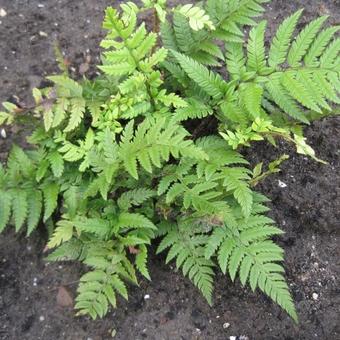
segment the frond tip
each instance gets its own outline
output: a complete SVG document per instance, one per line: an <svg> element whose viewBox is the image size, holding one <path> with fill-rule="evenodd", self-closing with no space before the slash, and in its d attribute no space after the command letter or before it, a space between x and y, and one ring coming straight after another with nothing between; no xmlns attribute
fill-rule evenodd
<svg viewBox="0 0 340 340"><path fill-rule="evenodd" d="M253 292L257 287L275 302L283 309L297 322L297 315L291 294L290 295L289 288L283 275L284 269L281 264L276 263L283 261L283 250L269 239L271 236L282 234L281 230L273 226L271 220L260 215L254 215L239 221L237 226L229 227L216 227L209 239L205 251L206 257L210 257L216 254L220 268L224 273L228 272L233 282L238 272L242 286L248 282Z"/></svg>
<svg viewBox="0 0 340 340"><path fill-rule="evenodd" d="M166 248L170 248L167 255L166 261L167 263L176 258L176 266L178 269L182 268L183 275L188 277L201 292L211 306L212 304L213 281L214 273L213 269L214 265L212 260L204 258L204 249L203 245L205 240L202 236L193 232L193 230L185 230L184 224L181 226L169 226L167 235L163 239L158 248L157 253L163 252Z"/></svg>

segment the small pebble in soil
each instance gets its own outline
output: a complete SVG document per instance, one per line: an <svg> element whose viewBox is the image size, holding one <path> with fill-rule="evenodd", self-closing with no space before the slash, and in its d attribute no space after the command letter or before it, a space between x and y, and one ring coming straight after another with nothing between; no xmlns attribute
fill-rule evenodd
<svg viewBox="0 0 340 340"><path fill-rule="evenodd" d="M150 299L150 295L148 294L147 293L144 297L144 300L146 300Z"/></svg>
<svg viewBox="0 0 340 340"><path fill-rule="evenodd" d="M318 294L314 292L312 295L313 300L318 300L319 295Z"/></svg>
<svg viewBox="0 0 340 340"><path fill-rule="evenodd" d="M287 186L288 185L280 180L278 182L279 187L282 188L286 188Z"/></svg>
<svg viewBox="0 0 340 340"><path fill-rule="evenodd" d="M43 4L38 4L38 6L37 4L38 8L44 8L46 6Z"/></svg>
<svg viewBox="0 0 340 340"><path fill-rule="evenodd" d="M5 17L7 14L8 13L4 10L6 9L0 8L0 17Z"/></svg>
<svg viewBox="0 0 340 340"><path fill-rule="evenodd" d="M227 323L227 322L223 324L223 329L228 329L230 327L230 323Z"/></svg>
<svg viewBox="0 0 340 340"><path fill-rule="evenodd" d="M44 316L40 316L39 319L40 322L42 322L46 319L45 318Z"/></svg>
<svg viewBox="0 0 340 340"><path fill-rule="evenodd" d="M0 132L1 137L4 139L8 138L7 137L6 131L3 127Z"/></svg>
<svg viewBox="0 0 340 340"><path fill-rule="evenodd" d="M47 33L43 31L39 31L39 35L42 37L48 37L48 34Z"/></svg>

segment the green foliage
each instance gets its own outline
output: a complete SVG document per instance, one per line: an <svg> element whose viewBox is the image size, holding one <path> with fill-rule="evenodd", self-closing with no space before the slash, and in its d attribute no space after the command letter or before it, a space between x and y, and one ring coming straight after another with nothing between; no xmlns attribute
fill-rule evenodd
<svg viewBox="0 0 340 340"><path fill-rule="evenodd" d="M333 106L339 102L339 39L336 35L339 27L321 28L325 17L314 20L293 37L301 11L296 12L280 25L268 50L265 45L265 20L258 23L253 19L261 15L268 0L209 0L195 5L189 4L167 11L165 0L143 0L143 9L132 2L123 3L119 9L107 8L103 27L109 32L100 45L105 49L100 67L102 74L93 80L76 81L70 78L58 51L58 59L64 74L49 77L52 87L32 90L36 105L33 109L21 110L11 103L4 103L5 112L0 112L0 124L33 123L34 129L27 141L33 146L26 151L14 145L5 164L0 166L0 231L12 224L19 233L26 225L27 235L31 234L41 222L55 226L48 243L50 261L80 261L89 269L80 279L76 301L77 314L103 317L111 307L116 307L118 294L127 300L129 284L138 284L138 273L149 279L148 260L150 245L158 239L157 253L167 250L166 263L173 261L204 295L210 305L213 301L213 286L216 269L229 276L233 282L238 276L242 285L249 284L252 290L258 288L280 306L296 321L297 315L283 272L283 250L270 239L283 233L267 215L266 198L252 188L269 175L278 172L285 155L269 164L267 170L263 170L263 161L250 171L247 160L236 150L260 140L266 140L275 145L278 137L295 144L298 152L319 160L303 135L303 124L332 113ZM144 23L139 24L138 15L143 10L152 11L155 16L155 29L149 32ZM213 126L214 133L207 136L201 126ZM247 44L244 37L244 26L251 26Z"/></svg>
<svg viewBox="0 0 340 340"><path fill-rule="evenodd" d="M266 22L262 21L250 30L247 47L245 52L241 43L230 42L226 44L226 68L230 75L229 83L187 53L172 52L177 63L189 79L185 82L178 80L187 96L192 96L192 88L198 85L210 98L206 99L204 105L219 106L215 113L221 122L220 131L231 146L236 147L241 144L249 146L249 141L267 139L273 144L273 136L280 136L296 144L297 149L301 151L294 136L298 122L309 124L310 111L316 114L320 117L329 115L332 110L332 105L339 103L338 91L339 67L336 58L339 52L338 39L335 35L339 28L335 27L327 28L318 33L327 18L323 17L315 20L306 26L296 37L292 43L292 36L302 11L298 11L280 25L274 38L267 58L264 40ZM173 67L165 67L177 80L179 71ZM310 149L304 153L314 157L313 153Z"/></svg>
<svg viewBox="0 0 340 340"><path fill-rule="evenodd" d="M219 60L224 60L223 52L216 43L216 38L228 43L233 42L242 43L244 34L243 29L245 25L255 25L256 23L252 18L259 16L264 11L263 4L270 0L233 0L229 1L219 0L207 0L204 9L197 6L187 5L175 10L173 16L173 26L168 22L163 23L161 29L163 43L166 48L184 53L188 56L196 61L206 65L219 66Z"/></svg>
<svg viewBox="0 0 340 340"><path fill-rule="evenodd" d="M198 31L204 28L205 26L211 30L214 30L215 28L212 22L209 17L205 12L204 10L191 4L187 4L179 8L179 13L185 17L189 19L189 24L192 29L196 31Z"/></svg>
<svg viewBox="0 0 340 340"><path fill-rule="evenodd" d="M197 286L210 305L212 304L213 279L214 273L213 268L214 264L211 260L204 258L204 246L207 241L207 236L203 235L191 224L196 222L192 221L182 221L177 225L171 225L167 226L166 234L159 246L157 251L158 253L170 247L166 259L166 263L170 262L171 260L176 259L176 265L177 269L181 268L184 276L188 276L191 281Z"/></svg>

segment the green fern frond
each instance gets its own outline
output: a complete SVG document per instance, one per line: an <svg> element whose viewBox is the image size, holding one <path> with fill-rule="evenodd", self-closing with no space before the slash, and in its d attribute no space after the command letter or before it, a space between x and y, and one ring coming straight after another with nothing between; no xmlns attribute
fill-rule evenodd
<svg viewBox="0 0 340 340"><path fill-rule="evenodd" d="M312 98L316 105L318 105L321 109L325 109L331 111L331 107L329 106L327 102L327 98L324 96L323 92L319 86L319 84L314 81L314 72L311 70L306 69L304 70L300 70L296 72L296 78L295 78L305 89L309 94L309 97Z"/></svg>
<svg viewBox="0 0 340 340"><path fill-rule="evenodd" d="M255 21L251 18L255 18L261 15L264 10L262 4L267 2L270 0L233 0L228 2L221 0L208 0L206 7L208 13L213 20L217 30L220 30L222 34L224 30L238 35L242 35L240 29L245 25L255 25Z"/></svg>
<svg viewBox="0 0 340 340"><path fill-rule="evenodd" d="M63 173L64 169L64 162L63 158L60 154L60 153L56 151L52 153L51 153L48 158L51 166L52 171L55 177L61 177Z"/></svg>
<svg viewBox="0 0 340 340"><path fill-rule="evenodd" d="M64 131L67 132L73 131L81 123L84 116L85 110L85 100L81 98L75 98L70 101L71 105L70 114L70 118L69 121Z"/></svg>
<svg viewBox="0 0 340 340"><path fill-rule="evenodd" d="M78 231L78 232L82 232L91 233L98 236L98 237L103 238L108 235L111 231L112 230L111 223L108 221L104 219L100 218L87 218L85 217L81 216L71 221L73 225ZM69 229L70 227L70 223L68 227ZM67 228L66 224L64 228Z"/></svg>
<svg viewBox="0 0 340 340"><path fill-rule="evenodd" d="M50 76L46 78L51 81L57 86L57 90L62 91L62 92L66 91L66 97L82 97L83 92L83 88L82 87L79 83L68 77L64 75L57 75L53 76Z"/></svg>
<svg viewBox="0 0 340 340"><path fill-rule="evenodd" d="M243 45L240 43L228 43L230 44L226 44L226 64L228 72L231 74L232 78L240 78L246 71L246 60L243 49Z"/></svg>
<svg viewBox="0 0 340 340"><path fill-rule="evenodd" d="M63 243L68 241L71 239L73 235L74 225L71 221L66 220L62 220L57 223L57 227L54 232L48 243L48 248L53 248L57 247Z"/></svg>
<svg viewBox="0 0 340 340"><path fill-rule="evenodd" d="M235 151L226 148L225 142L220 138L211 136L201 138L196 141L196 145L198 146L208 153L211 152L216 156L208 160L203 161L199 161L196 168L198 177L205 176L205 180L208 181L213 177L213 175L222 170L226 166L233 164L249 164L240 154Z"/></svg>
<svg viewBox="0 0 340 340"><path fill-rule="evenodd" d="M270 98L285 112L293 118L304 123L309 124L309 122L306 116L302 111L293 98L289 94L286 89L282 86L279 77L276 75L270 77L268 82L266 84L266 88L271 97Z"/></svg>
<svg viewBox="0 0 340 340"><path fill-rule="evenodd" d="M292 15L285 19L279 27L273 40L270 48L268 62L270 67L276 67L281 64L285 62L290 45L291 39L298 21L303 11L304 10L299 10Z"/></svg>
<svg viewBox="0 0 340 340"><path fill-rule="evenodd" d="M236 232L239 227L220 227L216 227L213 232L209 237L205 250L206 257L210 258L216 254L219 265L223 273L228 272L232 280L234 280L238 271L240 280L244 286L248 281L253 291L258 287L275 302L279 305L297 322L297 317L292 298L285 280L281 273L285 271L282 266L276 263L283 260L282 249L267 238L269 238L274 235L278 235L283 232L272 225L272 221L268 220L261 221L261 216L252 216L242 222L244 229ZM247 225L247 220L251 218L258 223L253 227Z"/></svg>
<svg viewBox="0 0 340 340"><path fill-rule="evenodd" d="M149 199L155 195L155 191L145 188L141 188L132 190L126 192L121 195L117 202L118 206L123 210L127 210L133 206L137 206L141 204Z"/></svg>
<svg viewBox="0 0 340 340"><path fill-rule="evenodd" d="M75 217L79 207L82 201L81 195L81 191L79 187L75 185L71 185L68 189L64 191L63 195L64 203L63 205L66 210L66 212L67 216L71 219Z"/></svg>
<svg viewBox="0 0 340 340"><path fill-rule="evenodd" d="M313 41L321 27L327 18L327 16L323 16L313 21L304 28L301 32L296 38L289 51L287 61L291 67L299 67L302 59L313 42Z"/></svg>
<svg viewBox="0 0 340 340"><path fill-rule="evenodd" d="M184 121L190 119L195 119L199 118L200 119L208 116L212 114L213 112L212 108L204 103L195 98L190 98L187 100L188 104L186 108L180 108L176 110L172 118L173 123L174 122L179 122Z"/></svg>
<svg viewBox="0 0 340 340"><path fill-rule="evenodd" d="M23 149L15 145L14 145L11 150L9 156L7 164L7 168L9 171L9 175L12 176L17 176L18 172L21 173L24 178L30 178L32 173L34 170L34 165L32 161L26 152L23 151Z"/></svg>
<svg viewBox="0 0 340 340"><path fill-rule="evenodd" d="M196 31L203 29L206 25L210 30L214 30L215 28L209 17L202 8L195 6L191 4L187 4L182 6L177 10L182 14L182 15L189 19L189 24L192 29Z"/></svg>
<svg viewBox="0 0 340 340"><path fill-rule="evenodd" d="M156 226L147 218L143 215L135 213L130 213L124 212L119 215L118 220L115 226L114 225L115 229L124 228L142 228L154 230L156 229Z"/></svg>
<svg viewBox="0 0 340 340"><path fill-rule="evenodd" d="M254 71L261 72L266 65L265 54L264 39L264 35L266 27L266 21L263 21L253 28L252 28L249 34L249 38L247 47L248 53L248 58L247 65L250 71Z"/></svg>
<svg viewBox="0 0 340 340"><path fill-rule="evenodd" d="M80 260L83 258L84 250L84 246L83 242L78 239L74 238L73 237L70 241L63 243L51 253L48 255L47 260L50 261L67 261Z"/></svg>
<svg viewBox="0 0 340 340"><path fill-rule="evenodd" d="M338 55L340 51L340 38L336 38L327 48L324 52L320 58L320 66L323 68L327 68L332 69L333 67L335 71L340 72L339 62Z"/></svg>
<svg viewBox="0 0 340 340"><path fill-rule="evenodd" d="M282 84L293 98L299 102L304 106L308 108L317 112L320 112L320 109L315 102L315 100L306 89L305 85L299 82L295 77L295 72L285 72L281 79Z"/></svg>
<svg viewBox="0 0 340 340"><path fill-rule="evenodd" d="M79 286L77 291L78 295L76 299L75 309L79 310L77 315L89 314L95 320L97 316L102 317L108 312L109 304L116 308L116 293L118 293L122 296L127 299L127 290L125 284L120 278L118 274L112 273L108 273L102 270L96 269L85 274L81 277Z"/></svg>
<svg viewBox="0 0 340 340"><path fill-rule="evenodd" d="M328 100L337 104L339 104L340 103L340 99L338 96L337 92L339 92L333 85L331 81L330 82L330 77L333 73L328 72L321 69L322 70L315 70L315 72L313 72L313 79L316 84L318 84L319 89L322 93L324 97ZM339 80L339 74L336 79Z"/></svg>
<svg viewBox="0 0 340 340"><path fill-rule="evenodd" d="M174 226L169 229L167 234L163 239L156 252L159 253L167 248L170 248L165 262L167 263L176 258L176 268L182 268L183 276L187 276L202 293L210 305L212 304L213 277L214 273L212 269L214 265L212 261L204 257L204 247L201 246L206 242L206 238L198 234L196 236L191 229L185 227L178 229Z"/></svg>
<svg viewBox="0 0 340 340"><path fill-rule="evenodd" d="M302 11L299 11L285 20L280 26L270 48L268 62L270 67L266 66L264 43L264 34L265 22L261 22L251 30L247 48L248 52L246 65L241 44L228 44L227 49L227 67L233 79L240 81L239 92L240 103L255 118L264 114L263 109L275 111L275 107L265 106L263 95L289 116L304 123L309 123L305 111L310 110L322 114L323 110L330 111L331 107L328 102L338 103L339 100L336 89L338 82L338 77L335 72L336 66L335 59L340 49L335 40L330 43L339 27L332 27L324 30L318 35L321 26L328 17L321 17L305 27L297 37L295 42L291 44L291 38ZM241 119L241 110L233 109L231 102L221 104L222 111L226 113L226 118L237 121ZM281 66L287 61L289 67ZM253 77L257 74L257 80Z"/></svg>
<svg viewBox="0 0 340 340"><path fill-rule="evenodd" d="M116 295L119 294L126 299L128 299L128 294L126 285L122 279L127 279L135 283L135 272L132 265L125 255L116 251L113 247L112 241L94 241L94 244L89 243L87 246L87 253L84 262L93 269L82 276L77 290L78 294L75 307L78 311L78 315L89 314L94 320L97 316L102 317L108 312L109 306L116 307Z"/></svg>
<svg viewBox="0 0 340 340"><path fill-rule="evenodd" d="M175 37L176 45L177 45L179 50L183 52L188 52L189 54L189 51L194 49L196 45L196 42L194 37L194 33L190 27L186 17L180 13L176 11L175 10L173 17L173 28ZM169 46L165 45L166 48L171 47L171 46ZM173 40L171 44L172 46L173 44Z"/></svg>
<svg viewBox="0 0 340 340"><path fill-rule="evenodd" d="M203 51L211 55L212 56L217 58L221 60L224 60L224 57L222 52L219 46L210 41L203 41L200 46ZM215 62L211 64L215 66ZM205 64L207 64L206 62Z"/></svg>
<svg viewBox="0 0 340 340"><path fill-rule="evenodd" d="M225 238L226 232L225 228L220 226L215 226L217 227L214 227L213 231L209 237L208 241L205 247L205 257L206 259L210 259L216 252Z"/></svg>
<svg viewBox="0 0 340 340"><path fill-rule="evenodd" d="M308 67L317 67L321 64L318 60L319 57L323 55L323 53L333 37L339 31L340 27L336 26L337 27L330 27L320 32L316 39L314 41L304 58L304 64ZM325 63L321 66L325 67Z"/></svg>
<svg viewBox="0 0 340 340"><path fill-rule="evenodd" d="M253 201L253 195L252 191L249 187L249 184L245 181L249 179L248 170L245 168L228 168L223 170L224 178L223 184L228 190L232 191L235 198L240 205L245 216L249 216L251 212Z"/></svg>
<svg viewBox="0 0 340 340"><path fill-rule="evenodd" d="M147 247L143 244L139 247L135 262L137 270L145 277L149 280L151 280L151 278L149 272L147 268L147 258L148 256Z"/></svg>
<svg viewBox="0 0 340 340"><path fill-rule="evenodd" d="M47 183L47 184L43 186L42 191L43 189L44 203L44 218L43 216L44 223L50 217L57 207L57 203L59 192L59 188L58 184L54 183Z"/></svg>
<svg viewBox="0 0 340 340"><path fill-rule="evenodd" d="M59 126L64 120L66 116L70 103L68 99L64 97L62 98L58 98L54 107L54 112L53 117L52 128L55 128Z"/></svg>
<svg viewBox="0 0 340 340"><path fill-rule="evenodd" d="M165 23L161 23L160 30L161 34L162 42L165 48L166 48L169 50L178 50L177 42L176 39L174 31L174 29L171 24L167 21L163 22Z"/></svg>
<svg viewBox="0 0 340 340"><path fill-rule="evenodd" d="M110 65L105 65L99 66L100 69L107 74L111 76L119 76L132 74L135 71L136 67L136 66L128 62L122 62L118 64L115 64L117 63Z"/></svg>
<svg viewBox="0 0 340 340"><path fill-rule="evenodd" d="M205 67L194 60L184 55L174 51L171 51L180 64L183 69L192 80L206 92L206 93L214 98L219 98L223 96L226 92L227 88L227 83L219 75L214 73L210 71Z"/></svg>
<svg viewBox="0 0 340 340"><path fill-rule="evenodd" d="M9 192L4 191L0 191L0 232L2 232L5 228L9 222L11 214L12 201L12 197Z"/></svg>
<svg viewBox="0 0 340 340"><path fill-rule="evenodd" d="M187 133L184 129L175 123L168 124L164 118L158 120L147 120L140 124L134 136L131 133L132 124L127 127L120 144L120 156L123 161L125 169L135 178L138 179L137 162L148 172L152 172L152 166L161 167L161 163L168 160L171 155L177 159L180 155L195 159L202 159L206 158L206 154L200 149L195 147L191 140L185 140Z"/></svg>
<svg viewBox="0 0 340 340"><path fill-rule="evenodd" d="M253 83L245 83L240 86L240 98L246 109L250 115L254 117L255 120L258 117L260 117L261 111L263 93L263 89L260 85Z"/></svg>
<svg viewBox="0 0 340 340"><path fill-rule="evenodd" d="M33 190L28 192L27 200L28 206L27 228L27 235L29 236L32 232L37 226L41 218L43 205L42 202L42 194L40 190Z"/></svg>
<svg viewBox="0 0 340 340"><path fill-rule="evenodd" d="M19 190L14 190L12 194L12 205L13 219L16 231L17 232L21 229L26 220L28 213L27 193L25 191Z"/></svg>

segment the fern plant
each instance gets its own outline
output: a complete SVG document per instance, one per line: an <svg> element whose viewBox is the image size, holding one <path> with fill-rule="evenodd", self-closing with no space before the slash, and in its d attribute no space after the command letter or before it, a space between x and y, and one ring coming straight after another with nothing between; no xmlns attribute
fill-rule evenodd
<svg viewBox="0 0 340 340"><path fill-rule="evenodd" d="M265 47L265 22L254 21L264 10L264 4L269 0L207 0L197 5L187 4L168 11L165 0L144 0L142 9L130 2L120 5L120 10L107 8L103 27L109 32L101 44L104 49L101 75L92 80L76 81L70 78L65 65L61 65L62 74L49 77L50 87L32 90L36 105L33 109L18 108L10 103L4 103L5 111L0 113L0 124L23 123L33 130L27 141L33 146L26 151L14 145L6 163L0 167L0 231L13 224L18 232L26 225L28 235L42 222L49 226L49 261L81 261L89 269L80 279L75 307L79 315L88 314L93 318L102 317L117 304L117 294L128 299L128 283L138 284L138 272L149 280L148 253L151 242L159 242L157 253L167 251L166 262L173 261L201 292L208 302L212 303L214 277L217 267L233 281L238 277L242 285L249 284L252 290L258 288L280 306L297 322L297 314L284 275L283 250L270 239L283 233L267 215L266 198L252 188L269 174L279 171L279 165L287 156L271 162L268 171L262 173L261 163L252 171L238 149L255 141L266 139L274 145L277 138L283 138L296 145L297 151L319 160L303 135L303 124L331 114L333 106L339 102L339 39L336 35L339 27L321 28L327 17L314 20L293 37L301 11L296 12L280 25L268 51ZM153 30L149 31L144 23L139 24L138 13L151 10L155 18ZM202 134L199 128L215 118L219 126L212 135ZM245 46L245 26L252 26Z"/></svg>
<svg viewBox="0 0 340 340"><path fill-rule="evenodd" d="M293 39L293 34L302 11L301 9L283 21L273 39L268 53L266 53L264 38L266 22L262 21L250 30L246 50L240 42L230 41L225 44L225 67L229 79L224 79L217 73L209 69L193 54L181 53L176 49L172 49L173 58L171 62L166 62L164 66L170 72L187 96L198 99L197 90L203 92L205 105L210 107L211 111L220 121L219 129L223 138L235 149L241 145L248 146L251 141L261 140L265 138L274 144L276 136L280 136L295 144L298 152L316 158L314 152L306 143L302 133L302 123L307 124L314 119L324 117L332 113L332 105L339 104L339 39L335 36L340 27L331 27L321 30L321 26L327 18L326 16L316 19L309 24ZM169 41L172 32L164 31L164 42ZM176 39L176 35L172 34L172 39ZM224 52L215 45L222 54Z"/></svg>

